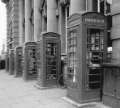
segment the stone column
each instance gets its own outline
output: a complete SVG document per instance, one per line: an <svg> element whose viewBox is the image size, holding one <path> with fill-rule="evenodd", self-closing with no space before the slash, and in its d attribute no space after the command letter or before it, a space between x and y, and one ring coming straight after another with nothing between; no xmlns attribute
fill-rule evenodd
<svg viewBox="0 0 120 108"><path fill-rule="evenodd" d="M42 17L42 32L46 32L47 30L47 20L43 15Z"/></svg>
<svg viewBox="0 0 120 108"><path fill-rule="evenodd" d="M58 23L56 15L56 11L57 7L56 0L47 0L47 32L53 32L58 33Z"/></svg>
<svg viewBox="0 0 120 108"><path fill-rule="evenodd" d="M93 4L94 0L87 0L87 11L92 12L93 10Z"/></svg>
<svg viewBox="0 0 120 108"><path fill-rule="evenodd" d="M59 11L60 15L59 13L59 33L61 36L61 53L66 53L66 11L65 7L61 6L59 8L60 13Z"/></svg>
<svg viewBox="0 0 120 108"><path fill-rule="evenodd" d="M33 41L32 30L32 19L31 15L32 9L32 0L25 0L25 42Z"/></svg>
<svg viewBox="0 0 120 108"><path fill-rule="evenodd" d="M19 0L19 45L22 45L23 44L25 40L24 31L24 0Z"/></svg>
<svg viewBox="0 0 120 108"><path fill-rule="evenodd" d="M100 0L97 0L97 12L100 12Z"/></svg>
<svg viewBox="0 0 120 108"><path fill-rule="evenodd" d="M86 0L71 0L70 5L70 13L71 15L75 13L80 13L81 11L85 11L86 9Z"/></svg>
<svg viewBox="0 0 120 108"><path fill-rule="evenodd" d="M40 39L40 34L42 31L42 18L40 10L41 0L34 0L34 40L37 41Z"/></svg>
<svg viewBox="0 0 120 108"><path fill-rule="evenodd" d="M99 1L95 0L87 0L87 9L89 12L93 12L93 11L97 12L97 8L98 4L96 3Z"/></svg>
<svg viewBox="0 0 120 108"><path fill-rule="evenodd" d="M112 3L112 36L111 34L112 42L112 47L113 51L112 52L112 58L113 58L115 63L118 63L116 62L120 63L120 0L113 0Z"/></svg>

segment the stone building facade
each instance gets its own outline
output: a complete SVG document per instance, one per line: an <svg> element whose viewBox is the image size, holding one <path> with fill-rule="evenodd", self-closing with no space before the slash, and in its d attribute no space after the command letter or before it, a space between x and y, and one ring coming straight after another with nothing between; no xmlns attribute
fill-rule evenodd
<svg viewBox="0 0 120 108"><path fill-rule="evenodd" d="M67 23L69 16L75 14L75 13L92 12L100 12L106 15L106 16L110 16L110 6L107 1L108 0L2 0L5 4L6 2L7 16L7 51L8 56L11 49L14 50L18 47L24 47L26 42L36 42L40 40L41 36L40 34L46 32L52 32L60 34L61 46L61 55L66 55L67 53ZM119 49L119 23L119 10L120 12L119 5L119 0L114 0L112 6L113 23L111 24L113 25L112 29L112 40L113 54L113 58L118 59L120 58ZM108 34L110 34L111 33L111 29L109 26ZM8 57L10 62L9 63L11 62L10 58Z"/></svg>
<svg viewBox="0 0 120 108"><path fill-rule="evenodd" d="M16 0L10 0L10 1L6 3L7 13L7 51L10 49L14 49L15 47L19 45L19 36L18 38L19 34L19 14L18 1Z"/></svg>
<svg viewBox="0 0 120 108"><path fill-rule="evenodd" d="M88 12L94 12L92 11L106 13L106 8L107 10L105 3L107 1L99 0L74 0L76 1L70 0L2 0L5 4L6 2L7 16L7 56L9 55L10 49L14 49L15 51L15 48L21 46L23 47L26 42L34 41L36 42L40 40L40 34L44 32L53 32L57 33L61 35L61 53L62 55L66 55L67 53L67 20L69 16L75 13Z"/></svg>
<svg viewBox="0 0 120 108"><path fill-rule="evenodd" d="M85 12L90 11L96 11L100 12L100 1L103 1L101 0L75 0L77 1L69 0L1 0L6 3L7 15L7 46L8 50L10 49L14 49L16 46L20 46L24 44L24 42L31 41L37 41L41 38L40 37L41 32L52 32L59 33L61 36L62 43L61 45L61 49L62 53L66 53L66 40L67 30L66 32L67 24L67 18L71 15L75 13L79 13L83 11Z"/></svg>

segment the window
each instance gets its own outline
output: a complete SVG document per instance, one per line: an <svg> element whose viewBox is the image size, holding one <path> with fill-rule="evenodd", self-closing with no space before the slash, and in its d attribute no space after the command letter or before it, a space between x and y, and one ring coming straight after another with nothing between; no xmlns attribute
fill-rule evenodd
<svg viewBox="0 0 120 108"><path fill-rule="evenodd" d="M91 89L96 89L100 88L101 84L102 73L102 69L101 69L100 65L103 61L104 44L104 30L98 29L88 29L87 32L87 57L88 73L88 87Z"/></svg>
<svg viewBox="0 0 120 108"><path fill-rule="evenodd" d="M46 79L49 80L53 79L53 80L57 78L57 56L56 58L57 52L56 53L57 49L57 43L53 42L47 42L46 47L46 70L47 68L46 75L47 73Z"/></svg>
<svg viewBox="0 0 120 108"><path fill-rule="evenodd" d="M76 31L73 31L69 32L68 36L69 34L68 39L68 64L69 62L68 67L68 73L69 71L68 75L69 79L74 80L75 72L76 74L77 60L76 54L77 46L77 38Z"/></svg>

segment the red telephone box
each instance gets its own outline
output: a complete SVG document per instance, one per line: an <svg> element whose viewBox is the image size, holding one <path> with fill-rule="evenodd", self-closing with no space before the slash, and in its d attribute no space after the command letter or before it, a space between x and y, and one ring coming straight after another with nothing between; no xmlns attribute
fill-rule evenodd
<svg viewBox="0 0 120 108"><path fill-rule="evenodd" d="M14 73L16 77L18 76L22 76L23 72L23 64L22 66L23 61L22 63L23 57L23 48L21 47L16 47L15 54L15 72Z"/></svg>
<svg viewBox="0 0 120 108"><path fill-rule="evenodd" d="M60 43L61 42L60 39L60 35L55 33L49 32L47 33L45 33L41 35L40 46L39 45L40 53L40 66L37 67L39 67L38 80L38 85L41 87L49 87L57 85L59 77L60 69L61 68L60 65L61 60L60 57L61 52Z"/></svg>
<svg viewBox="0 0 120 108"><path fill-rule="evenodd" d="M11 49L9 51L9 74L12 75L14 74L14 51L15 50Z"/></svg>
<svg viewBox="0 0 120 108"><path fill-rule="evenodd" d="M25 43L25 45L23 54L24 62L23 60L24 65L22 66L24 66L23 73L23 77L25 80L29 79L33 79L37 78L37 57L36 53L37 49L37 43L35 42L29 42Z"/></svg>
<svg viewBox="0 0 120 108"><path fill-rule="evenodd" d="M105 16L95 12L87 12L89 13L79 14L74 14L69 17L68 22L68 26L67 45L68 67L68 85L67 96L72 99L78 102L83 103L81 102L99 101L101 96L102 75L103 69L101 68L101 64L105 61L106 57L107 48L106 47L106 37L107 39L106 30L106 21Z"/></svg>

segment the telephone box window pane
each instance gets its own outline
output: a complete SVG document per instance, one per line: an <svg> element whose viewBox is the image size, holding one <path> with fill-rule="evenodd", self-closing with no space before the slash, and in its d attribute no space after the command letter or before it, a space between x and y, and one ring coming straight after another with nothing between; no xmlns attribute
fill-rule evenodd
<svg viewBox="0 0 120 108"><path fill-rule="evenodd" d="M71 80L73 80L73 77L75 74L76 69L75 69L77 65L76 60L77 62L76 58L77 59L76 55L77 45L77 40L76 31L72 30L74 31L71 31L67 34L69 34L68 41L68 57L69 55L68 60L68 64L69 62L68 67L68 78Z"/></svg>
<svg viewBox="0 0 120 108"><path fill-rule="evenodd" d="M29 69L28 67L29 70L29 74L36 74L37 68L36 60L35 49L34 49L31 47L30 49L29 47L28 54L29 58L28 56L29 60L28 59L29 63L28 61Z"/></svg>
<svg viewBox="0 0 120 108"><path fill-rule="evenodd" d="M57 43L53 42L47 42L46 47L46 56L47 54L46 59L46 67L47 71L46 72L47 76L45 77L49 80L58 78L57 77L57 67L56 69L57 65L56 67L57 63L57 56L56 58L57 54L57 51L56 53L57 49Z"/></svg>
<svg viewBox="0 0 120 108"><path fill-rule="evenodd" d="M100 29L88 28L87 31L87 44L88 52L87 50L87 55L88 71L89 69L88 74L88 84L90 89L96 89L100 88L101 82L101 77L102 77L101 75L102 69L100 69L99 65L100 67L100 65L103 61L104 44L104 30Z"/></svg>
<svg viewBox="0 0 120 108"><path fill-rule="evenodd" d="M89 83L89 88L92 89L97 89L101 87L100 85L102 84L98 83Z"/></svg>

